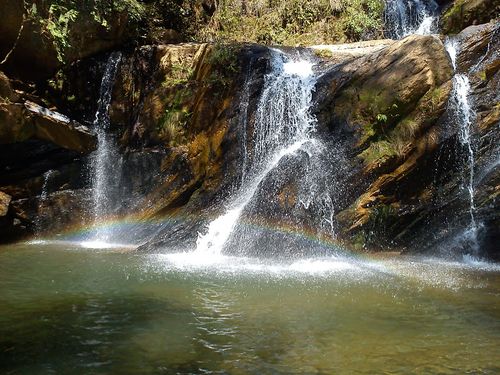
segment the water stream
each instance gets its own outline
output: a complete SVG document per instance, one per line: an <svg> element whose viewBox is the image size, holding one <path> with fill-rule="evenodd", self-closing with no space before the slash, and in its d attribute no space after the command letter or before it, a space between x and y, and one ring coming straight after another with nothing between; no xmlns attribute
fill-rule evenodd
<svg viewBox="0 0 500 375"><path fill-rule="evenodd" d="M110 215L119 196L118 192L120 184L121 168L122 159L121 156L116 148L115 141L109 130L110 121L109 112L115 78L121 59L121 52L112 52L108 59L101 83L100 91L100 95L93 125L93 128L97 134L98 142L96 151L91 155L92 207L92 212L94 220L94 224L97 228L93 235L93 238L89 241L89 245L99 246L99 243L106 243L109 239L109 233L104 229L98 228L101 221L105 219L107 215Z"/></svg>
<svg viewBox="0 0 500 375"><path fill-rule="evenodd" d="M37 209L38 209L38 215L37 220L35 224L35 231L38 237L40 236L43 229L43 225L42 220L43 216L42 211L43 213L44 206L47 200L49 184L51 179L54 174L54 170L49 170L43 174L43 183L41 191Z"/></svg>
<svg viewBox="0 0 500 375"><path fill-rule="evenodd" d="M477 256L479 252L479 245L477 239L478 225L475 218L475 190L474 186L475 182L475 161L474 142L472 134L472 130L475 114L470 102L469 95L471 88L467 74L458 72L457 64L456 60L460 45L456 39L451 38L444 44L448 52L455 72L453 79L453 89L449 104L453 113L453 118L459 128L459 139L461 144L466 150L467 177L465 178L464 185L468 195L470 222L463 234L463 240L467 242L471 248L472 254Z"/></svg>
<svg viewBox="0 0 500 375"><path fill-rule="evenodd" d="M396 39L401 39L412 34L427 35L435 32L436 27L438 6L434 0L386 0L385 13L386 35L391 38Z"/></svg>

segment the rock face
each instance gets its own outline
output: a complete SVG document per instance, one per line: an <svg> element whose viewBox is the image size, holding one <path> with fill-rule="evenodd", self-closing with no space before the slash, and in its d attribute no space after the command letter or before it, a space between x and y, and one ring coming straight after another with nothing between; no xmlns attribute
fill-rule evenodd
<svg viewBox="0 0 500 375"><path fill-rule="evenodd" d="M23 79L36 80L49 76L64 62L71 62L117 46L123 41L128 20L128 13L124 11L111 14L105 18L100 19L92 14L92 9L86 9L84 4L77 5L75 9L67 8L54 2L36 1L32 2L28 5L16 0L3 0L0 5L0 12L7 16L0 26L0 55L3 60L10 51L10 55L2 67L10 76Z"/></svg>
<svg viewBox="0 0 500 375"><path fill-rule="evenodd" d="M192 217L208 208L215 206L220 196L228 194L231 185L238 176L241 153L237 123L241 87L246 78L251 62L256 77L262 79L268 63L268 49L260 46L241 45L178 44L174 45L144 46L124 54L114 83L110 111L110 131L120 147L124 160L122 180L129 192L118 214L129 214L146 221L184 216ZM93 121L99 78L104 67L98 59L92 58L69 67L60 73L65 77L60 86L49 88L50 100L71 117L86 122ZM188 231L185 226L181 232L192 239L196 238L196 231ZM25 212L35 213L27 199L22 205ZM160 243L168 231L164 231L151 241ZM78 188L86 185L74 185Z"/></svg>
<svg viewBox="0 0 500 375"><path fill-rule="evenodd" d="M378 224L380 215L396 218L396 212L403 209L403 205L409 206L416 197L408 196L403 204L398 192L400 185L410 186L422 177L424 161L438 148L439 140L434 125L436 120L443 114L451 88L452 69L449 58L441 41L435 37L412 36L391 45L384 50L347 63L339 69L334 69L331 74L324 75L318 85L318 121L322 126L326 126L336 139L341 139L345 150L354 161L349 169L356 171L348 183L351 191L350 206L338 215L341 227L349 233L365 233L377 231L384 228ZM366 226L375 227L371 230L366 230Z"/></svg>
<svg viewBox="0 0 500 375"><path fill-rule="evenodd" d="M472 25L478 25L498 18L500 14L500 1L496 0L454 0L450 6L445 10L440 19L440 24L441 32L445 34L457 34L466 27Z"/></svg>
<svg viewBox="0 0 500 375"><path fill-rule="evenodd" d="M12 88L8 78L0 71L0 190L8 194L9 200L5 206L6 199L2 199L3 208L9 208L1 218L0 231L1 241L6 241L29 233L34 230L39 214L37 210L25 210L20 202L30 200L33 206L37 207L36 201L47 182L45 175L49 171L53 172L58 187L76 188L81 185L82 173L81 156L94 150L96 146L96 137L85 127L57 112L52 111L26 99L27 93ZM63 207L75 215L75 209L66 201ZM66 225L74 221L60 220Z"/></svg>
<svg viewBox="0 0 500 375"><path fill-rule="evenodd" d="M396 43L379 52L347 62L324 75L318 84L317 113L319 124L324 127L325 137L334 137L335 142L341 143L345 153L351 161L347 170L351 171L345 181L344 208L337 216L339 229L350 244L371 249L405 249L412 252L441 247L443 251L454 253L458 234L455 230L463 230L469 220L469 200L464 188L464 170L468 169L464 147L460 142L460 126L449 103L452 92L453 69L442 42L434 36L423 37L413 36ZM479 238L489 238L481 247L494 258L499 253L488 248L491 238L498 238L498 201L497 197L498 168L494 166L498 159L498 56L493 52L496 48L495 25L489 24L465 30L459 36L461 44L457 71L469 73L472 84L471 100L477 113L473 133L477 140L476 181L477 207L476 217L483 225Z"/></svg>
<svg viewBox="0 0 500 375"><path fill-rule="evenodd" d="M171 227L162 231L149 241L149 247L169 244L182 240L195 241L202 220L224 195L228 194L239 172L237 167L240 160L238 117L241 89L250 65L257 71L257 76L262 78L266 68L268 49L257 46L225 46L201 44L185 44L173 46L158 46L154 53L154 80L141 100L133 122L121 136L121 141L128 145L155 147L163 144L166 149L166 155L162 161L159 176L145 200L148 204L142 206L138 216L145 220L170 218L172 222L181 216L184 220L173 237ZM127 74L124 74L115 89L116 100L112 105L112 119L132 118L129 109L138 107L125 103L133 103L134 98L127 89ZM123 69L129 69L125 63Z"/></svg>
<svg viewBox="0 0 500 375"><path fill-rule="evenodd" d="M276 173L261 181L259 188L268 194L243 214L251 222L278 223L295 231L304 230L320 237L327 230L335 234L335 239L354 249L420 251L437 248L452 253L464 244L460 236L470 223L470 204L464 182L468 171L467 150L461 139L461 129L453 111L454 73L466 74L472 86L468 96L475 112L473 126L475 217L478 223L477 240L488 255L498 257L499 220L498 193L499 96L498 22L466 28L455 37L460 44L456 72L439 36L411 36L399 41L385 40L293 50L297 54L308 54L317 61L318 79L314 95L313 114L317 120L315 135L328 151L317 161L325 173L320 184L331 200L320 210L330 210L328 229L318 226L318 213L299 202L301 175L313 159L305 151L285 158L276 167ZM181 43L131 46L123 50L109 108L109 134L122 160L120 203L111 214L132 216L134 220L160 223L153 233L144 233L145 249L196 243L197 234L212 217L220 214L227 200L242 184L242 160L256 152L253 139L257 105L272 64L270 49L258 45ZM44 32L47 13L39 20L19 2L7 0L0 5L7 17L1 26L0 55L8 57L1 67L10 76L22 79L10 80L0 71L0 238L3 242L30 232L59 232L72 225L87 225L93 220L88 208L92 203L92 184L88 174L88 155L96 146L95 136L81 124L93 125L107 56L96 54L120 45L126 38L130 12L115 11L109 25L85 12L65 13L72 21L62 41ZM465 25L495 17L497 1L456 1L442 17L444 32L456 33ZM179 42L188 34L182 20L169 19L169 11L159 3L145 5L165 14L165 18L148 20L146 41ZM214 1L197 1L189 8L198 20L214 13L218 4ZM40 12L55 12L42 2L34 2ZM47 84L40 81L55 73ZM30 71L28 63L38 66ZM33 86L25 81L38 80Z"/></svg>

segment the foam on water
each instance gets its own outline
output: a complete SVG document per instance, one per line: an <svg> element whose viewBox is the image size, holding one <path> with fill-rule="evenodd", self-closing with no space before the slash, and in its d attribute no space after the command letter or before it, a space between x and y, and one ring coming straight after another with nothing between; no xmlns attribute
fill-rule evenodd
<svg viewBox="0 0 500 375"><path fill-rule="evenodd" d="M313 71L311 62L304 60L297 61L290 61L283 64L283 69L285 74L298 76L302 78L306 78L312 75Z"/></svg>
<svg viewBox="0 0 500 375"><path fill-rule="evenodd" d="M214 254L211 256L203 255L196 252L181 252L183 253L159 254L151 255L151 259L150 266L161 269L165 271L181 271L187 273L206 273L220 275L264 275L273 277L300 276L312 276L325 277L335 274L346 274L350 273L353 277L360 277L364 274L370 273L369 268L359 266L353 259L338 257L301 259L296 261L286 262L239 256L227 256L220 254Z"/></svg>
<svg viewBox="0 0 500 375"><path fill-rule="evenodd" d="M130 245L121 244L115 243L110 243L105 241L97 240L93 240L89 241L83 241L78 243L80 247L88 249L114 249L119 248L130 247Z"/></svg>
<svg viewBox="0 0 500 375"><path fill-rule="evenodd" d="M353 282L368 279L386 280L392 282L408 282L418 284L422 286L455 289L463 287L475 287L469 276L470 272L500 272L500 265L477 259L465 259L461 261L455 261L433 258L399 256L381 259L351 256L311 257L288 261L224 255L202 256L193 252L184 252L167 254L154 254L149 256L146 267L161 273L178 272L186 274L195 274L207 276L230 277L247 277L256 276L266 278L290 278L307 280L309 278L333 278Z"/></svg>

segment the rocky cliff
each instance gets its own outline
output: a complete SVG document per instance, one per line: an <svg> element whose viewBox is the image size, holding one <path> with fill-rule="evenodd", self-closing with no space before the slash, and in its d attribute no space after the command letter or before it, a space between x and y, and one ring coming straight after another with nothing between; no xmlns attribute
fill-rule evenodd
<svg viewBox="0 0 500 375"><path fill-rule="evenodd" d="M9 0L1 5L10 17L1 27L0 54L5 56L0 77L0 230L2 242L40 233L59 233L70 227L91 224L92 181L89 175L90 156L97 143L95 116L98 104L100 86L109 50L121 49L122 53L109 107L110 133L123 160L120 172L121 193L108 215L143 222L160 223L153 233L142 233L143 248L192 244L212 216L220 214L227 197L240 187L243 159L255 152L252 137L259 97L271 65L270 48L250 43L178 43L194 36L192 25L207 25L221 15L217 2L197 2L178 21L167 24L167 16L141 23L139 12L158 11L159 2L128 10L118 6L89 15L81 9L48 7L41 2L29 9ZM294 173L304 170L306 155L278 168L283 179L262 181L262 188L268 191L265 202L258 202L245 217L250 223L280 222L284 227L308 231L358 250L438 251L457 254L473 246L462 236L470 221L470 203L465 182L470 167L453 106L454 76L463 72L470 79L469 99L474 110L473 131L475 218L478 224L477 240L484 254L498 258L499 223L498 190L499 120L499 21L470 26L498 17L498 1L459 2L440 1L442 32L451 35L460 46L455 65L445 48L446 36L410 36L398 41L386 40L291 50L315 60L317 80L312 111L317 121L316 134L328 151L323 156L324 186L332 216L326 229L318 221L318 212L300 205L297 198L300 187ZM58 24L51 34L44 32L57 15ZM53 32L68 28L62 40Z"/></svg>

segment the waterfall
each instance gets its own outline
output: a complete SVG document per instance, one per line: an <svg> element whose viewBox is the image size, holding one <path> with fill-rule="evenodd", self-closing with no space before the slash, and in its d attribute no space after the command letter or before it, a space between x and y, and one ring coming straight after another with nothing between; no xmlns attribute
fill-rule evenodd
<svg viewBox="0 0 500 375"><path fill-rule="evenodd" d="M472 249L476 255L478 251L477 234L478 228L475 217L475 211L474 168L475 160L474 145L472 135L472 128L475 114L469 99L469 95L471 88L468 76L465 74L457 72L457 64L456 60L459 47L458 41L454 39L448 39L445 44L446 49L450 57L455 73L453 79L453 88L450 100L450 106L453 112L454 118L459 128L459 141L466 151L466 162L468 166L468 174L465 180L464 184L468 194L470 223L464 235L464 239L468 242L472 244Z"/></svg>
<svg viewBox="0 0 500 375"><path fill-rule="evenodd" d="M43 217L42 213L43 207L47 199L48 195L48 188L51 178L54 174L54 170L49 170L44 173L43 178L43 182L41 192L39 198L37 207L38 211L37 217L35 225L35 230L37 235L40 235L42 228L42 217Z"/></svg>
<svg viewBox="0 0 500 375"><path fill-rule="evenodd" d="M313 65L310 61L301 59L295 60L291 57L278 50L271 49L271 71L266 75L263 90L257 105L253 135L253 148L247 165L242 186L236 193L224 214L210 223L205 234L199 235L195 252L211 255L220 255L226 243L237 226L241 215L246 206L253 200L261 184L271 173L285 157L293 154L302 149L305 144L315 142L311 135L315 127L315 120L309 112L312 102L312 95L316 80L312 69Z"/></svg>
<svg viewBox="0 0 500 375"><path fill-rule="evenodd" d="M401 39L412 34L427 35L435 32L436 14L439 7L434 0L386 0L385 13L386 35L391 38L396 39Z"/></svg>
<svg viewBox="0 0 500 375"><path fill-rule="evenodd" d="M99 100L93 126L98 138L97 149L91 156L92 208L92 212L94 220L94 225L98 226L103 218L111 213L112 208L115 195L119 188L121 167L121 157L116 148L114 139L109 133L109 128L110 122L109 111L115 78L121 59L121 52L113 52L108 59L101 83ZM98 228L93 240L106 242L109 236L105 230Z"/></svg>

